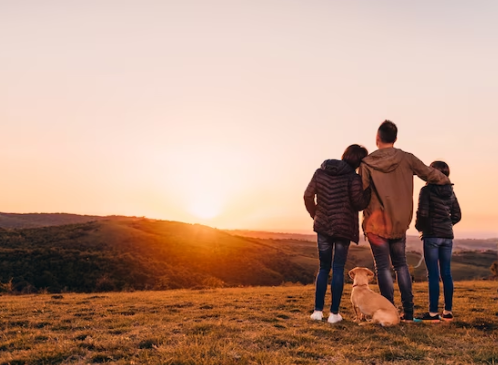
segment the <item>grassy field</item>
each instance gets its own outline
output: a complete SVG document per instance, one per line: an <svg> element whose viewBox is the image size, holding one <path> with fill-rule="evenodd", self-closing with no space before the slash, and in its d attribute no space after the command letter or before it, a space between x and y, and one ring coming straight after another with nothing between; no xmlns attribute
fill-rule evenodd
<svg viewBox="0 0 498 365"><path fill-rule="evenodd" d="M490 281L455 282L455 321L449 324L428 324L404 323L391 329L374 326L359 326L351 320L353 316L349 299L352 284L346 284L341 311L345 320L333 326L325 322L313 322L308 319L312 310L314 286L290 286L147 292L91 294L0 296L0 364L80 364L103 363L128 364L389 364L498 364L498 283ZM427 304L426 283L414 283L416 314L425 311Z"/></svg>

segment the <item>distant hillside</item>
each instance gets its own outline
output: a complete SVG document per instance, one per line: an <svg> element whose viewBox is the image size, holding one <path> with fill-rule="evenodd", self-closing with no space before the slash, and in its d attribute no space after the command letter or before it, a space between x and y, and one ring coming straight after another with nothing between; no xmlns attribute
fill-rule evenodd
<svg viewBox="0 0 498 365"><path fill-rule="evenodd" d="M466 238L468 239L457 239L453 242L455 242L455 246L457 251L464 250L462 251L479 250L487 250L498 251L498 238L486 239L472 239Z"/></svg>
<svg viewBox="0 0 498 365"><path fill-rule="evenodd" d="M12 279L11 288L16 292L34 292L44 289L55 292L63 290L78 292L218 287L278 285L289 282L307 284L313 282L318 266L317 250L315 241L292 239L266 239L237 236L209 227L176 222L127 217L89 217L51 214L47 215L30 215L46 223L60 221L74 218L91 219L91 222L33 228L0 230L0 282L4 284ZM454 255L453 274L455 280L481 279L489 277L491 263L497 259L497 251L459 251ZM373 269L373 259L368 244L362 242L360 246L352 244L345 270L358 266L365 266ZM426 279L425 266L420 253L408 251L407 258L416 282Z"/></svg>
<svg viewBox="0 0 498 365"><path fill-rule="evenodd" d="M204 226L173 222L134 218L109 218L92 222L72 225L0 231L0 281L6 283L13 277L12 284L15 291L32 292L46 287L49 291L66 290L80 292L123 290L162 289L251 285L279 285L285 282L312 283L313 273L292 262L282 250L248 239L232 236L224 232Z"/></svg>
<svg viewBox="0 0 498 365"><path fill-rule="evenodd" d="M226 232L235 235L245 237L249 237L263 239L273 239L280 240L287 239L303 241L311 241L316 242L316 234L302 234L279 232L258 231L250 230L226 230Z"/></svg>
<svg viewBox="0 0 498 365"><path fill-rule="evenodd" d="M103 216L81 215L65 213L31 213L27 214L5 213L0 213L0 228L9 229L13 229L34 228L75 224L118 218L128 218L120 216ZM247 230L225 230L225 232L235 236L271 240L291 240L316 242L316 234L302 234L279 232L274 232ZM464 239L456 239L454 242L454 251L489 250L498 251L498 238L488 239L478 239L466 238ZM422 252L422 241L416 236L407 236L407 251Z"/></svg>
<svg viewBox="0 0 498 365"><path fill-rule="evenodd" d="M488 278L491 274L490 267L492 263L498 259L497 252L490 250L483 250L479 251L458 251L453 254L452 263L452 273L454 280L471 280ZM278 248L287 255L292 262L297 264L310 272L316 272L318 263L318 254L316 243L308 241L290 240L291 239L279 240L272 240L254 239L263 244ZM357 266L367 267L373 270L374 264L370 248L367 243L363 242L359 245L351 244L345 269L348 270ZM407 251L407 261L410 267L411 273L416 281L426 281L427 277L425 263L423 259L422 253L414 251Z"/></svg>
<svg viewBox="0 0 498 365"><path fill-rule="evenodd" d="M257 231L249 230L226 230L226 232L237 236L271 240L291 240L316 242L316 234L300 234L276 232ZM498 238L486 239L476 239L466 238L464 239L458 239L454 240L454 251L486 250L498 251ZM423 249L421 239L417 236L407 236L407 240L406 245L407 251L422 252ZM365 243L362 236L360 244Z"/></svg>
<svg viewBox="0 0 498 365"><path fill-rule="evenodd" d="M39 227L64 225L82 223L104 219L106 217L96 216L82 215L62 213L31 213L27 214L5 213L0 213L0 228L9 229L35 228Z"/></svg>

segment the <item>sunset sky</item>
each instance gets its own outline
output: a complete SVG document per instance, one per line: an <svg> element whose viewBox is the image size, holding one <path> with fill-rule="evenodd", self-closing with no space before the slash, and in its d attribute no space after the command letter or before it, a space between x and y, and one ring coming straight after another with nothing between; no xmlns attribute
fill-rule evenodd
<svg viewBox="0 0 498 365"><path fill-rule="evenodd" d="M103 215L120 214L207 224L213 227L310 232L313 224L304 207L302 195L315 169L327 158L339 158L348 144L359 143L374 151L376 129L384 119L391 119L399 128L397 148L412 152L428 164L438 158L450 164L452 181L463 212L463 220L455 229L457 237L498 237L498 1L430 0L411 1L255 0L110 1L106 0L64 1L8 0L0 2L0 169L1 173L0 212L62 212ZM415 202L422 183L416 180Z"/></svg>

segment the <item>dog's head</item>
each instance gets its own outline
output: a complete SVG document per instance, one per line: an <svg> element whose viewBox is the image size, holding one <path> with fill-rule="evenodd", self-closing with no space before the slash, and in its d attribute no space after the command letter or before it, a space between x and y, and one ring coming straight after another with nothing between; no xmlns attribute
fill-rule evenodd
<svg viewBox="0 0 498 365"><path fill-rule="evenodd" d="M353 279L354 283L357 284L368 284L369 281L374 277L374 273L370 270L367 268L359 267L357 267L349 271L349 275L351 279Z"/></svg>

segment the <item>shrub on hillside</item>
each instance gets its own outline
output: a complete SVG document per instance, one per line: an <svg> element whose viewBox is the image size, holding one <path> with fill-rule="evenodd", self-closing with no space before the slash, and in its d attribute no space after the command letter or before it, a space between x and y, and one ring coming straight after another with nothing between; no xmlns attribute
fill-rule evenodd
<svg viewBox="0 0 498 365"><path fill-rule="evenodd" d="M493 278L496 279L498 278L498 261L494 261L490 267L490 269L493 275Z"/></svg>

